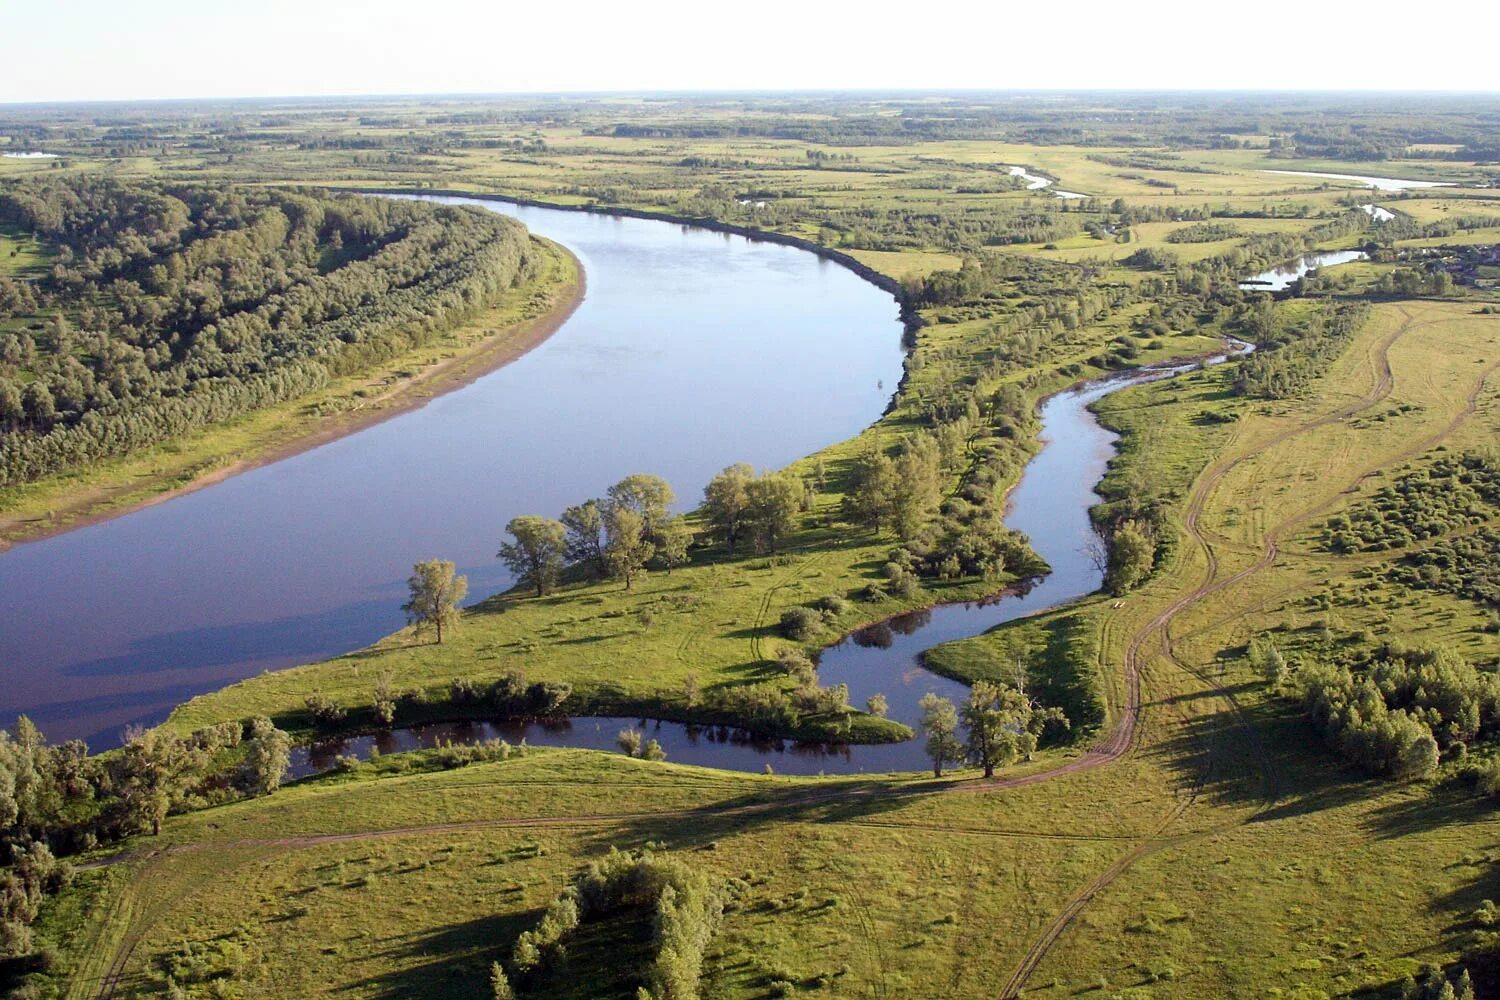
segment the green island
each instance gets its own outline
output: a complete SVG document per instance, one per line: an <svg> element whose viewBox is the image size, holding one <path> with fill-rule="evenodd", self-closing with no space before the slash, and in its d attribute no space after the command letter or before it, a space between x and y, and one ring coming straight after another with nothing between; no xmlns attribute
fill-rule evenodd
<svg viewBox="0 0 1500 1000"><path fill-rule="evenodd" d="M1493 99L1409 97L1389 107L1337 98L1117 95L1039 101L842 96L389 100L135 109L127 122L83 105L5 109L0 135L57 156L0 160L0 519L7 541L55 531L289 445L318 417L337 435L394 388L456 359L484 369L551 328L577 298L577 262L498 214L378 197L383 193L466 195L698 224L795 244L857 269L899 298L908 333L904 377L885 414L858 435L774 471L727 465L702 496L677 496L647 469L566 510L521 512L495 540L518 585L469 605L444 554L413 569L409 628L342 656L251 677L193 698L113 750L50 742L26 719L0 738L0 987L20 997L1086 997L1462 998L1500 995L1500 197ZM1039 440L1038 406L1075 384L1162 363L1210 358L1239 341L1255 351L1108 394L1091 408L1120 441L1097 492L1099 592L925 651L923 665L972 689L965 701L927 703L920 733L818 679L818 653L851 632L906 612L1006 593L1050 569L1003 516ZM324 738L493 716L641 717L743 729L761 737L859 745L921 740L934 771L807 776L722 770L663 759L648 731L621 731L618 752L486 742L339 759L331 770L286 781L293 746ZM1274 288L1245 280L1309 253L1360 252ZM1442 183L1393 190L1284 170Z"/></svg>

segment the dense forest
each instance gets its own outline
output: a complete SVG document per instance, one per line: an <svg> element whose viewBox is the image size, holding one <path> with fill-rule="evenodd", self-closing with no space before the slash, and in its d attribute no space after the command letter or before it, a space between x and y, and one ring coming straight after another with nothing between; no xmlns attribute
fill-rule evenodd
<svg viewBox="0 0 1500 1000"><path fill-rule="evenodd" d="M398 355L473 315L530 274L527 237L522 226L492 213L414 202L236 187L170 186L72 178L23 182L0 190L0 225L38 239L51 253L50 269L35 279L0 276L0 476L0 486L22 482L160 441L190 429L296 398L329 381Z"/></svg>

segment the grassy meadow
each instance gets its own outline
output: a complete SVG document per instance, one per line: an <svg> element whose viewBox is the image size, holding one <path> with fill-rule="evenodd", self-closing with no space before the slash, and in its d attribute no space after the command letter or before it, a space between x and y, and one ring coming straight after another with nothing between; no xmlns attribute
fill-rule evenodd
<svg viewBox="0 0 1500 1000"><path fill-rule="evenodd" d="M838 248L917 294L970 259L1041 262L1140 297L1048 329L1005 325L1066 294L1043 271L1019 272L966 301L927 304L896 405L871 428L791 467L829 476L782 552L734 557L704 546L681 568L647 573L634 584L570 582L543 599L518 591L486 597L441 646L403 630L361 651L247 680L182 704L165 724L176 733L265 713L301 738L312 731L305 700L316 693L350 708L349 729L371 728L374 686L423 690L437 714L454 677L489 683L510 670L573 686L571 711L697 718L689 690L790 683L772 662L784 645L815 650L858 626L920 605L984 596L1007 580L930 581L916 595L852 603L801 644L776 629L782 611L878 583L895 541L839 521L850 471L859 456L924 426L923 404L960 385L989 400L1017 391L1030 411L1047 394L1123 366L1207 354L1248 321L1226 300L1173 310L1193 266L1269 236L1301 237L1371 196L1346 182L1267 173L1290 168L1465 183L1372 199L1420 227L1470 215L1495 217L1449 235L1394 238L1375 259L1336 268L1341 284L1278 306L1280 322L1305 319L1318 305L1370 300L1370 314L1295 392L1268 399L1237 392L1234 364L1112 393L1094 409L1122 438L1100 493L1149 503L1164 524L1151 577L1127 594L1098 595L926 651L928 667L964 681L1004 679L1022 657L1046 703L1067 705L1080 737L983 781L972 767L946 777L806 778L721 771L580 750L525 748L502 760L447 767L441 750L383 756L255 798L168 817L161 834L98 853L38 921L56 951L52 971L32 977L38 996L490 997L489 970L591 860L649 845L738 890L705 954L702 997L1028 997L1043 998L1398 997L1402 979L1494 943L1481 903L1500 897L1500 814L1453 754L1420 781L1368 777L1326 747L1289 691L1276 691L1246 660L1250 639L1270 634L1289 657L1311 660L1391 641L1451 649L1487 671L1500 665L1493 609L1443 590L1404 588L1386 573L1408 550L1337 555L1324 544L1326 522L1437 455L1492 449L1500 436L1500 320L1495 292L1468 286L1444 295L1377 295L1376 286L1422 247L1500 243L1500 196L1477 161L1432 160L1442 143L1379 162L1273 155L1269 136L1239 132L1240 148L1186 148L1167 141L1048 143L968 138L873 142L674 133L674 129L759 122L759 113L618 100L582 112L446 122L450 142L412 108L310 108L269 119L230 156L174 141L157 153L110 155L78 139L63 170L160 179L453 190L716 219ZM127 500L279 440L308 410L301 408L208 434L193 446L92 471L59 492L0 498L0 517L31 524L75 495ZM638 913L583 926L554 980L521 996L634 998L652 931ZM514 303L488 330L542 315L577 277L559 254L548 299ZM1210 242L1173 242L1179 209L1202 210L1237 231ZM856 711L812 735L878 740L902 736L890 723ZM1139 711L1127 753L1089 768L1090 748ZM1091 197L1075 203L1013 186L1012 164ZM1007 490L1038 445L1034 420L1007 439ZM432 141L377 157L332 140L408 134ZM382 379L332 388L317 412L345 413ZM1152 217L1103 229L1116 198ZM1375 245L1378 231L1330 237L1319 249ZM36 251L3 242L0 269L21 267ZM1163 267L1130 260L1143 249L1172 257ZM0 178L40 168L3 159ZM625 134L643 120L664 134Z"/></svg>

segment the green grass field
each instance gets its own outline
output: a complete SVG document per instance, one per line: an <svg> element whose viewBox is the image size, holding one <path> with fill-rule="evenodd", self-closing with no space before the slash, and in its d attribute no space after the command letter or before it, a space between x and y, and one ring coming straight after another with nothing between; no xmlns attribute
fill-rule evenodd
<svg viewBox="0 0 1500 1000"><path fill-rule="evenodd" d="M1106 483L1161 504L1167 537L1149 582L1121 597L1096 596L928 651L928 666L963 680L1003 678L1025 656L1038 689L1081 721L1079 739L982 782L972 768L939 782L916 774L854 779L748 775L578 750L529 749L506 760L443 771L434 752L388 756L255 799L169 817L160 838L138 837L48 905L39 926L57 949L55 972L34 979L40 996L172 996L169 976L196 997L489 997L488 969L583 867L609 850L653 846L719 880L747 883L707 950L704 997L1393 997L1402 979L1494 939L1475 910L1500 894L1500 815L1451 758L1420 782L1366 778L1322 743L1295 702L1272 690L1243 657L1249 639L1270 632L1292 658L1386 641L1448 647L1489 670L1500 662L1492 610L1445 592L1401 588L1384 574L1399 553L1331 554L1319 526L1433 455L1491 448L1500 436L1500 317L1478 311L1496 298L1468 287L1445 299L1379 299L1358 331L1299 393L1275 400L1235 395L1232 365L1120 391L1097 404L1101 420L1123 436ZM114 159L79 148L68 169L137 176L452 189L722 218L846 249L864 263L903 282L958 268L969 255L1039 258L1096 269L1101 284L1170 286L1178 275L1123 264L1137 250L1163 251L1190 265L1267 234L1304 234L1363 194L1340 182L1264 172L1299 169L1471 182L1484 174L1477 164L1412 157L1372 163L1270 157L1266 135L1237 150L956 140L860 145L747 136L634 138L585 127L648 113L624 100L572 121L456 123L467 143L373 160L339 148L296 148L299 134L409 131L405 110L374 126L348 111L316 110L225 159L182 144L159 156ZM179 731L263 712L305 734L305 698L316 691L352 708L356 728L379 680L440 695L455 676L488 681L511 669L573 684L580 711L692 715L683 688L691 674L706 688L773 679L780 611L877 581L893 541L836 525L843 470L868 445L921 425L917 400L963 382L1040 397L1105 369L1093 362L1119 348L1139 364L1214 350L1228 314L1174 315L1146 300L1056 329L1019 363L1000 364L999 325L1053 293L1013 282L981 302L928 309L899 404L872 429L793 466L805 474L819 458L834 475L781 559L700 550L689 565L636 584L572 584L547 597L496 594L472 609L442 647L400 632L363 651L251 679L181 705L168 723ZM1049 194L1005 189L1004 165L1026 165L1102 202L1229 211L1241 235L1209 243L1168 243L1184 219L1134 222L1129 243L1075 232L975 247L926 219L983 228L1059 207ZM585 929L551 995L632 997L646 930L628 918ZM1420 224L1500 212L1500 191L1470 186L1375 199ZM806 646L916 604L975 597L999 584L966 581L850 608ZM1345 265L1336 298L1357 299L1397 265L1386 260ZM1396 243L1390 250L1500 242L1500 225ZM1097 767L1089 749L1139 712L1127 752ZM649 113L665 124L701 124L705 112L667 106ZM882 722L856 713L851 737L890 737ZM1007 445L1021 459L1036 449L1031 427ZM158 467L153 456L83 485ZM35 496L18 508L37 516L57 500ZM1338 237L1324 246L1362 245L1369 232Z"/></svg>

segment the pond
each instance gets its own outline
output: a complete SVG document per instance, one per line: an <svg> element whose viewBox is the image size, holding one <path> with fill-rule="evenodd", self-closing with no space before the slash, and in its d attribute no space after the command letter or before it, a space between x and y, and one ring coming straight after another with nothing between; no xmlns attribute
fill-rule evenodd
<svg viewBox="0 0 1500 1000"><path fill-rule="evenodd" d="M1368 256L1365 252L1356 250L1341 250L1305 254L1297 259L1244 279L1238 284L1241 289L1277 292L1287 289L1298 279L1315 270L1363 259Z"/></svg>

